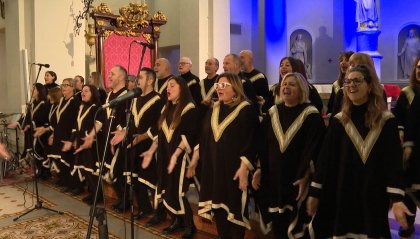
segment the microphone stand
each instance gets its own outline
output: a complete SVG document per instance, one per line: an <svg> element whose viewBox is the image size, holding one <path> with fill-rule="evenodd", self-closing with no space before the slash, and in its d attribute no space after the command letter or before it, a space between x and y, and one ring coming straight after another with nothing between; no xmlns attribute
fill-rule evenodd
<svg viewBox="0 0 420 239"><path fill-rule="evenodd" d="M133 145L133 136L134 124L132 114L132 110L134 106L132 99L130 105L130 106L126 113L127 114L126 119L127 120L126 127L126 133L123 142L122 146L124 147L125 153L125 162L126 172L128 172L127 166L130 161L130 172L131 182L129 188L129 192L130 214L130 225L131 239L134 239L134 211L133 194L134 188L133 173L135 157L135 149ZM142 66L146 49L147 47L143 46L139 65L137 75L135 79L135 85L137 88L138 77L140 73ZM131 146L129 151L127 148L129 144ZM130 158L127 157L130 156Z"/></svg>
<svg viewBox="0 0 420 239"><path fill-rule="evenodd" d="M98 176L98 181L96 186L94 198L92 206L89 213L89 221L88 228L86 236L86 239L91 239L91 236L93 224L93 218L96 217L98 221L99 239L108 239L108 231L107 224L106 211L104 207L97 207L97 202L99 189L102 185L102 177L105 159L106 154L108 146L109 138L113 120L115 117L115 111L113 107L112 109L110 119L109 126L105 143L105 147L103 155L100 164ZM98 109L99 111L103 109Z"/></svg>
<svg viewBox="0 0 420 239"><path fill-rule="evenodd" d="M56 210L43 206L42 201L40 200L38 188L37 171L38 170L36 164L35 160L37 160L35 156L34 157L35 151L33 141L33 126L32 122L33 120L31 114L32 114L31 109L31 103L34 91L34 89L32 89L31 94L29 99L25 99L27 100L26 107L26 111L25 109L26 114L22 121L24 125L26 121L27 116L30 120L29 125L30 126L28 136L31 147L30 151L28 154L31 160L33 175L33 182L35 186L36 203L35 204L33 208L28 211L27 211L13 219L13 221L16 221L22 217L30 213L35 210L44 209L55 213L62 214L63 214L63 212ZM35 85L38 81L39 76L42 66L43 65L39 65L39 68L35 82ZM30 87L29 85L28 88Z"/></svg>

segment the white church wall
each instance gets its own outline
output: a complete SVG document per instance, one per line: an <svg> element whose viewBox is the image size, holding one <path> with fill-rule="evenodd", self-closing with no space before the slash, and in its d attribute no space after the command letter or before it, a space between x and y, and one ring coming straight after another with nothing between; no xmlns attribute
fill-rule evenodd
<svg viewBox="0 0 420 239"><path fill-rule="evenodd" d="M67 0L60 1L46 0L37 0L34 9L34 29L35 33L34 46L34 61L38 63L47 63L51 65L50 70L56 71L58 78L58 83L61 83L62 79L70 77L71 79L76 75L85 73L85 47L84 28L82 28L80 33L77 37L73 31L74 22L73 18L83 7L82 2ZM39 82L45 83L41 74Z"/></svg>

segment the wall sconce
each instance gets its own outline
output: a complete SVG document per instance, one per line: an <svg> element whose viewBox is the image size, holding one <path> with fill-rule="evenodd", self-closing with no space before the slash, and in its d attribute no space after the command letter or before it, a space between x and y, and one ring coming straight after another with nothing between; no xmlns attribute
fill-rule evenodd
<svg viewBox="0 0 420 239"><path fill-rule="evenodd" d="M92 48L95 44L95 42L97 34L95 34L95 29L94 24L89 23L88 26L88 30L86 31L85 29L85 35L86 41L90 48L90 56L92 56L93 55L92 50Z"/></svg>

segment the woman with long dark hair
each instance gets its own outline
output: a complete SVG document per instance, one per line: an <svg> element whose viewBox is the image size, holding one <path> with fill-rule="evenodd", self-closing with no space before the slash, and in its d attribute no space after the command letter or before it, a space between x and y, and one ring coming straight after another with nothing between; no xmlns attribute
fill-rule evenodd
<svg viewBox="0 0 420 239"><path fill-rule="evenodd" d="M410 77L409 85L403 88L395 106L394 111L397 121L400 134L400 138L404 148L404 153L403 157L404 161L405 179L406 193L404 201L410 211L414 216L408 217L409 228L405 230L400 228L399 233L400 237L409 238L414 234L415 229L414 225L417 208L415 201L420 199L420 175L419 177L420 167L419 159L420 153L420 127L419 127L420 111L420 57L415 62Z"/></svg>
<svg viewBox="0 0 420 239"><path fill-rule="evenodd" d="M335 97L339 90L343 87L343 83L345 75L349 66L349 62L350 56L355 52L351 51L347 51L342 53L339 55L339 73L336 81L334 81L332 85L332 89L328 103L327 108L327 114L331 114L333 110L334 105ZM335 115L331 115L329 116L333 116Z"/></svg>
<svg viewBox="0 0 420 239"><path fill-rule="evenodd" d="M44 123L44 125L39 126L34 129L34 138L45 138L44 150L45 160L43 162L43 166L47 170L41 169L41 178L46 178L50 176L50 168L51 162L48 156L51 152L52 148L52 141L50 142L49 138L52 133L50 126L54 123L51 122L56 122L56 111L61 98L63 97L60 87L55 87L48 90L48 99L49 103L47 107L47 112L46 114L48 121Z"/></svg>
<svg viewBox="0 0 420 239"><path fill-rule="evenodd" d="M32 97L30 106L24 117L23 117L17 122L13 122L9 124L9 128L14 128L18 126L24 134L24 144L25 142L24 151L24 156L28 152L32 152L36 160L35 160L37 171L37 176L47 177L48 172L42 165L43 161L45 160L44 149L47 142L47 137L33 137L33 132L30 131L31 126L33 131L38 127L42 126L48 122L48 113L47 91L45 87L40 83L33 84L32 93Z"/></svg>
<svg viewBox="0 0 420 239"><path fill-rule="evenodd" d="M141 167L146 168L151 161L153 153L157 150L157 172L158 178L155 199L155 207L159 207L158 204L163 203L169 213L174 217L171 225L162 231L166 234L171 234L184 229L183 238L192 238L196 231L193 220L193 216L191 207L185 195L190 183L185 176L187 165L187 160L192 151L192 148L195 144L197 122L196 109L186 81L180 77L174 77L168 80L167 91L167 101L158 122L158 142L154 142L149 150L143 154L144 158Z"/></svg>
<svg viewBox="0 0 420 239"><path fill-rule="evenodd" d="M105 117L103 111L99 111L95 121L95 114L100 107L99 93L96 87L92 85L84 85L82 88L81 95L82 101L77 116L77 120L73 127L71 140L65 143L64 147L64 151L69 151L72 145L74 146L75 162L71 174L77 176L81 182L82 181L86 180L88 191L88 195L82 200L90 205L93 201L98 178L97 166L98 158L97 149L94 143L95 135L98 142L102 142L102 140L99 133ZM102 190L98 194L98 200L102 202Z"/></svg>
<svg viewBox="0 0 420 239"><path fill-rule="evenodd" d="M245 229L250 229L248 210L248 175L255 167L255 134L259 123L257 113L245 95L241 80L236 74L224 73L217 78L215 86L219 99L207 113L204 119L199 146L195 147L194 155L188 170L188 177L193 177L199 158L201 163L200 173L201 187L199 198L199 215L208 219L215 219L218 235L222 238L244 238Z"/></svg>
<svg viewBox="0 0 420 239"><path fill-rule="evenodd" d="M412 215L402 201L404 196L402 152L396 121L393 115L388 111L382 97L383 90L373 69L364 65L357 65L348 70L344 82L344 94L342 110L332 118L324 141L319 154L314 177L310 186L309 197L307 205L309 215L316 215L312 222L311 233L317 238L391 238L388 222L388 212L390 205L397 221L405 228L407 228L405 214Z"/></svg>

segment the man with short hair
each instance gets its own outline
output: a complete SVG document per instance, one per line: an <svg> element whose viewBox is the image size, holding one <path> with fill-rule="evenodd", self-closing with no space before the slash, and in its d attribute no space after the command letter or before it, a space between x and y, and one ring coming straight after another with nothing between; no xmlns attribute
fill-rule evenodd
<svg viewBox="0 0 420 239"><path fill-rule="evenodd" d="M166 93L167 84L168 80L173 77L173 76L170 69L170 62L165 58L160 58L155 61L154 67L154 71L155 71L157 76L157 80L155 81L154 88L155 91L160 94L164 102L166 102L167 98L167 91Z"/></svg>
<svg viewBox="0 0 420 239"><path fill-rule="evenodd" d="M231 53L227 55L226 55L223 62L223 66L224 72L235 74L239 76L242 80L244 92L247 97L255 106L258 111L259 111L258 103L256 95L251 82L241 74L240 68L241 62L240 64L240 59L238 55Z"/></svg>
<svg viewBox="0 0 420 239"><path fill-rule="evenodd" d="M112 206L113 209L118 212L122 212L129 208L128 195L124 199L124 195L125 179L123 175L124 163L124 154L120 143L116 144L112 144L112 135L109 138L108 147L104 150L106 151L105 160L105 166L108 171L105 175L105 180L112 184L114 190L117 196L117 201ZM109 76L111 92L109 92L105 104L127 93L126 83L127 79L127 72L125 68L119 65L115 65L110 71ZM108 130L114 135L122 132L126 125L126 117L125 113L126 107L122 106L114 107L114 118L111 117L112 108L105 109L106 113L106 117L103 128L105 135L109 132L105 131ZM110 123L111 119L113 120L111 126Z"/></svg>
<svg viewBox="0 0 420 239"><path fill-rule="evenodd" d="M195 103L198 107L202 100L202 98L200 92L200 88L199 84L200 80L197 76L191 73L192 63L191 59L188 57L181 57L179 61L178 68L180 75L186 82L189 88L191 94Z"/></svg>
<svg viewBox="0 0 420 239"><path fill-rule="evenodd" d="M205 65L205 72L207 73L207 77L200 81L200 90L202 98L203 99L201 103L207 106L211 104L212 99L216 97L217 99L217 94L215 93L215 89L214 84L218 76L217 72L219 68L219 62L216 58L212 57L212 58L207 59Z"/></svg>
<svg viewBox="0 0 420 239"><path fill-rule="evenodd" d="M153 211L149 196L148 190L156 190L157 178L156 160L152 160L150 164L146 167L142 167L143 157L139 156L148 150L155 139L151 133L149 132L150 128L156 127L156 122L158 121L163 104L161 97L158 93L154 91L154 84L156 80L156 74L152 68L143 67L140 72L136 86L142 90L142 94L133 100L132 112L133 118L132 132L131 143L125 143L129 149L129 160L124 174L127 178L127 182L131 182L134 186L135 198L137 199L138 211L135 219L141 219ZM116 134L111 142L113 144L119 143L125 138L126 130L124 129L120 134ZM163 220L166 216L166 212L162 204L161 210L157 210L156 215L158 221Z"/></svg>
<svg viewBox="0 0 420 239"><path fill-rule="evenodd" d="M253 85L256 94L260 103L268 97L269 91L268 85L268 81L266 77L263 73L258 70L254 68L253 58L253 54L252 51L248 50L245 50L241 51L239 56L240 56L242 72L243 76L249 79Z"/></svg>
<svg viewBox="0 0 420 239"><path fill-rule="evenodd" d="M127 90L131 90L135 88L136 88L136 76L132 75L128 75L127 88Z"/></svg>

